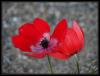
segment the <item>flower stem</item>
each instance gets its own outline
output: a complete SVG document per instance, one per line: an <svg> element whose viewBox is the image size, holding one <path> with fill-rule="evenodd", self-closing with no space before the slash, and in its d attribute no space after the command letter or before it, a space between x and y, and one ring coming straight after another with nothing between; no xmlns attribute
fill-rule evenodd
<svg viewBox="0 0 100 76"><path fill-rule="evenodd" d="M54 73L52 67L50 59L50 58L47 54L48 62L49 68L52 74Z"/></svg>
<svg viewBox="0 0 100 76"><path fill-rule="evenodd" d="M80 74L80 69L78 56L76 55L75 54L76 59L76 63L77 69L77 73Z"/></svg>

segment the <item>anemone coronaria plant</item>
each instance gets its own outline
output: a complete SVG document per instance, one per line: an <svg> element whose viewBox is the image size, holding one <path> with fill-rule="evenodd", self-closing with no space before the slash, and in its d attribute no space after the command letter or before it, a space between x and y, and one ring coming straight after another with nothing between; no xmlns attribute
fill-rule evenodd
<svg viewBox="0 0 100 76"><path fill-rule="evenodd" d="M28 52L24 55L29 56L35 58L45 58L43 57L47 56L49 64L50 64L51 71L53 74L52 66L50 61L50 57L51 57L62 60L66 60L75 54L79 52L83 48L84 44L84 34L82 29L78 24L76 20L73 21L71 29L70 27L69 29L68 24L66 19L62 19L56 26L52 34L50 32L50 27L48 23L44 20L40 18L35 18L33 22L31 23L26 23L21 26L18 30L19 30L19 34L12 37L12 42L15 47L20 49L20 51L24 52Z"/></svg>

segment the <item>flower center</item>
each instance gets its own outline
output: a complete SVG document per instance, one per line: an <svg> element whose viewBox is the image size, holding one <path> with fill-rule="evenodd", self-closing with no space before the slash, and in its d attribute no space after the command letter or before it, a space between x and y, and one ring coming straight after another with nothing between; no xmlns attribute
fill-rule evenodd
<svg viewBox="0 0 100 76"><path fill-rule="evenodd" d="M43 48L47 48L49 43L49 42L45 37L44 40L42 40L40 44Z"/></svg>

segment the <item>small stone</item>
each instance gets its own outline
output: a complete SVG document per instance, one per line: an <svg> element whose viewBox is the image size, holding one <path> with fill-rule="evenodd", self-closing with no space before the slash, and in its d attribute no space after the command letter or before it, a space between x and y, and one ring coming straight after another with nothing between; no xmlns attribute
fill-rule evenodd
<svg viewBox="0 0 100 76"><path fill-rule="evenodd" d="M26 60L27 58L28 57L23 55L22 58L22 59Z"/></svg>
<svg viewBox="0 0 100 76"><path fill-rule="evenodd" d="M3 22L3 26L4 28L8 28L8 26L6 22L4 20Z"/></svg>
<svg viewBox="0 0 100 76"><path fill-rule="evenodd" d="M31 69L30 68L29 73L33 73L33 70Z"/></svg>

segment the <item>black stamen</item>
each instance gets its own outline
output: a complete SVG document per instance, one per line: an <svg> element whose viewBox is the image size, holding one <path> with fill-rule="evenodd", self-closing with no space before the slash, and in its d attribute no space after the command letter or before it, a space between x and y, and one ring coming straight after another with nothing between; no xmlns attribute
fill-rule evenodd
<svg viewBox="0 0 100 76"><path fill-rule="evenodd" d="M40 45L44 48L47 48L48 46L49 41L45 38L45 39L41 41Z"/></svg>

